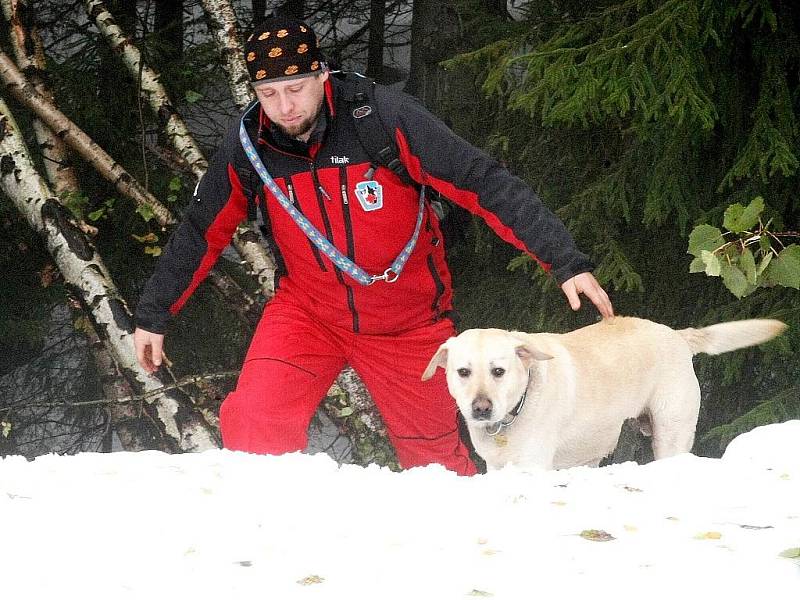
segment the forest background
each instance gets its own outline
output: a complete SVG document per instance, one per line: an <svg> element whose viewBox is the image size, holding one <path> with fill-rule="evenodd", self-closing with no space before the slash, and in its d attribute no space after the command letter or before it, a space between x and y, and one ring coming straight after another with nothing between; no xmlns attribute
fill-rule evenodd
<svg viewBox="0 0 800 600"><path fill-rule="evenodd" d="M234 245L170 327L166 349L170 362L156 380L142 372L133 358L131 309L229 121L251 98L241 57L242 34L273 9L302 18L313 24L334 67L361 72L417 96L460 135L491 154L528 182L566 223L582 249L597 262L596 276L610 293L617 313L648 318L679 328L749 317L777 317L792 326L786 335L760 348L695 360L704 398L694 452L718 457L732 437L755 426L800 417L800 180L800 7L790 0L629 0L622 2L559 0L392 0L307 0L276 3L265 0L2 0L0 126L0 455L153 448L172 452L198 450L219 445L216 416L220 402L233 385L263 302L272 294L272 264L252 226L241 228ZM573 314L554 282L479 221L454 210L448 217L448 243L461 328L488 326L562 333L598 319L590 305ZM345 371L327 396L315 426L333 431L322 447L341 461L394 464L378 418L355 374ZM632 439L625 457L644 459L640 441Z"/></svg>

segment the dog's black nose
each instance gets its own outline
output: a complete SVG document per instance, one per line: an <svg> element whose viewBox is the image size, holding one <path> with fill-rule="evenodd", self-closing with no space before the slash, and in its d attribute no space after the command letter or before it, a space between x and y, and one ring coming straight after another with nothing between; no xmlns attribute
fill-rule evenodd
<svg viewBox="0 0 800 600"><path fill-rule="evenodd" d="M489 420L491 417L493 405L490 399L483 395L479 395L472 401L472 415L475 420Z"/></svg>

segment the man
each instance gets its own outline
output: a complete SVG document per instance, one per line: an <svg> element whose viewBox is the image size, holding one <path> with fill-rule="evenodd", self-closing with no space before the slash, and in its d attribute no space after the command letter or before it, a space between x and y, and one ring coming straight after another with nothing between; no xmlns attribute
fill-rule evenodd
<svg viewBox="0 0 800 600"><path fill-rule="evenodd" d="M267 224L279 269L275 296L267 305L250 346L235 390L225 399L219 415L224 446L231 449L273 454L302 450L307 445L307 429L314 412L340 370L348 363L358 372L382 415L402 468L437 462L463 475L476 472L458 433L456 409L442 373L424 383L419 378L440 344L453 334L451 285L438 219L430 204L421 202L418 187L407 183L393 171L375 164L360 142L354 122L368 111L352 110L345 81L329 75L312 28L294 19L272 18L255 29L245 46L248 69L258 100L242 117L242 139L238 123L229 131L199 187L185 220L170 240L138 304L135 343L140 363L151 373L161 364L164 328L208 272L248 211L248 183L262 164L268 173L256 181L258 209ZM592 265L577 249L563 225L520 180L453 133L409 96L377 85L374 101L382 122L393 137L408 175L485 219L502 238L535 257L558 281L574 310L580 308L579 293L585 294L605 317L613 314L608 297L590 273ZM367 282L357 280L359 268L368 275ZM254 148L249 159L242 145Z"/></svg>

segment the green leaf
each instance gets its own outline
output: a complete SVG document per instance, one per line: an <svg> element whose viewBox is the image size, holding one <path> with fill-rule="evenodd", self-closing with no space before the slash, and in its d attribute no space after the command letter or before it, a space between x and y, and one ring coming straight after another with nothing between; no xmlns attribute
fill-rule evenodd
<svg viewBox="0 0 800 600"><path fill-rule="evenodd" d="M64 204L76 219L81 219L84 211L89 202L89 200L87 196L79 192L67 192L62 196Z"/></svg>
<svg viewBox="0 0 800 600"><path fill-rule="evenodd" d="M88 218L92 221L97 221L105 216L106 210L105 208L101 208L94 211L93 211L88 214Z"/></svg>
<svg viewBox="0 0 800 600"><path fill-rule="evenodd" d="M759 265L757 269L757 276L761 276L770 263L774 255L770 250L764 257Z"/></svg>
<svg viewBox="0 0 800 600"><path fill-rule="evenodd" d="M703 224L694 228L689 237L689 242L688 253L696 257L700 257L703 251L712 251L717 249L723 242L722 232L717 228L707 224Z"/></svg>
<svg viewBox="0 0 800 600"><path fill-rule="evenodd" d="M354 411L352 407L347 406L338 411L338 415L341 419L342 418L350 416L354 413Z"/></svg>
<svg viewBox="0 0 800 600"><path fill-rule="evenodd" d="M162 248L158 246L146 246L144 250L145 254L152 255L153 257L157 257L161 255L162 251Z"/></svg>
<svg viewBox="0 0 800 600"><path fill-rule="evenodd" d="M793 244L783 249L772 261L765 274L771 283L791 288L800 289L800 246Z"/></svg>
<svg viewBox="0 0 800 600"><path fill-rule="evenodd" d="M748 283L747 278L740 268L735 265L724 264L721 268L721 274L724 285L738 298L745 296L748 291Z"/></svg>
<svg viewBox="0 0 800 600"><path fill-rule="evenodd" d="M529 256L524 254L520 254L510 260L507 266L507 271L513 271L517 269L522 268L526 272L533 263L533 259Z"/></svg>
<svg viewBox="0 0 800 600"><path fill-rule="evenodd" d="M738 203L729 206L726 210L724 216L723 226L727 229L735 233L740 233L748 230L752 228L758 223L760 214L764 211L764 202L762 197L756 197L746 208Z"/></svg>
<svg viewBox="0 0 800 600"><path fill-rule="evenodd" d="M173 203L177 200L177 195L173 194L171 194L167 196L166 199L168 202Z"/></svg>
<svg viewBox="0 0 800 600"><path fill-rule="evenodd" d="M11 422L3 421L1 422L0 423L0 432L4 438L6 438L10 435L12 428Z"/></svg>
<svg viewBox="0 0 800 600"><path fill-rule="evenodd" d="M150 232L143 236L140 236L135 234L131 234L132 238L144 244L157 242L159 238L154 232Z"/></svg>
<svg viewBox="0 0 800 600"><path fill-rule="evenodd" d="M718 257L711 252L706 250L701 250L701 257L704 262L706 266L705 271L707 275L712 276L719 276L721 271L721 265Z"/></svg>
<svg viewBox="0 0 800 600"><path fill-rule="evenodd" d="M698 273L705 272L706 266L705 262L701 257L697 257L692 260L689 269L689 273Z"/></svg>
<svg viewBox="0 0 800 600"><path fill-rule="evenodd" d="M745 248L742 253L739 261L739 265L743 272L749 284L756 285L757 281L757 275L755 261L754 257L749 248Z"/></svg>
<svg viewBox="0 0 800 600"><path fill-rule="evenodd" d="M154 211L149 205L145 204L141 204L136 208L136 213L142 217L145 222L149 222L155 215Z"/></svg>
<svg viewBox="0 0 800 600"><path fill-rule="evenodd" d="M192 104L198 101L203 98L203 95L195 91L191 90L187 90L185 94L185 98L188 103Z"/></svg>
<svg viewBox="0 0 800 600"><path fill-rule="evenodd" d="M182 185L181 181L179 177L174 177L169 181L169 185L168 187L170 191L174 192L178 192L182 189Z"/></svg>

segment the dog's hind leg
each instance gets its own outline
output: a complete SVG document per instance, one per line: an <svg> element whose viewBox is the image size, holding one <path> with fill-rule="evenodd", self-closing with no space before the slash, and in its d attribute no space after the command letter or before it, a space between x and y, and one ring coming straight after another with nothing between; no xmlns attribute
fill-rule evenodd
<svg viewBox="0 0 800 600"><path fill-rule="evenodd" d="M664 386L651 401L649 410L652 429L652 439L653 453L656 460L691 451L694 440L695 432L700 406L700 388L692 371L691 376L691 383L678 377L677 385Z"/></svg>

